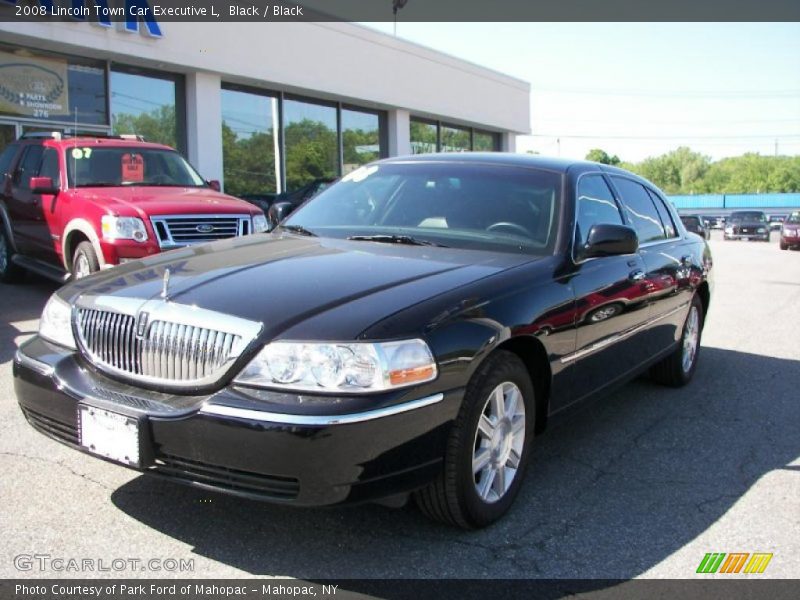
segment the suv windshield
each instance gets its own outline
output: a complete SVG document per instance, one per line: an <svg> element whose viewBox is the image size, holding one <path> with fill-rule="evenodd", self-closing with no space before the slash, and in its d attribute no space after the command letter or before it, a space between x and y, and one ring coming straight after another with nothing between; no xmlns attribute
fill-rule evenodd
<svg viewBox="0 0 800 600"><path fill-rule="evenodd" d="M67 168L70 187L156 186L177 187L205 187L205 182L180 154L174 151L163 149L117 146L104 147L96 146L84 146L78 145L66 149Z"/></svg>
<svg viewBox="0 0 800 600"><path fill-rule="evenodd" d="M367 165L355 170L298 209L284 224L283 229L313 235L377 242L442 246L457 248L543 254L552 252L558 226L562 181L562 174L536 169L493 165L444 162L410 162Z"/></svg>
<svg viewBox="0 0 800 600"><path fill-rule="evenodd" d="M784 221L785 223L800 224L800 212L794 212Z"/></svg>
<svg viewBox="0 0 800 600"><path fill-rule="evenodd" d="M744 211L740 212L736 212L732 213L730 217L731 221L766 222L766 217L764 213L755 211L751 212Z"/></svg>

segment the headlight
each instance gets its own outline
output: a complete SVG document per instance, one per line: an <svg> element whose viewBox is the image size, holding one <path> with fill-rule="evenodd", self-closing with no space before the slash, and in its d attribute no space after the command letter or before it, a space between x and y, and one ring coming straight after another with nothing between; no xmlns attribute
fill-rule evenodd
<svg viewBox="0 0 800 600"><path fill-rule="evenodd" d="M336 343L274 342L265 346L235 380L239 384L314 392L365 393L382 391L430 381L437 377L437 366L429 348L423 340L414 340L372 343Z"/></svg>
<svg viewBox="0 0 800 600"><path fill-rule="evenodd" d="M254 234L255 233L263 232L268 230L268 223L266 217L263 215L255 215L252 220L253 230Z"/></svg>
<svg viewBox="0 0 800 600"><path fill-rule="evenodd" d="M134 217L120 217L109 215L103 215L101 221L103 238L109 240L134 240L138 242L145 242L148 238L145 226L141 219Z"/></svg>
<svg viewBox="0 0 800 600"><path fill-rule="evenodd" d="M759 227L758 230L759 233L765 233L767 231L765 227Z"/></svg>
<svg viewBox="0 0 800 600"><path fill-rule="evenodd" d="M54 294L49 299L44 309L40 320L39 333L41 337L59 345L74 349L76 348L71 325L71 306Z"/></svg>
<svg viewBox="0 0 800 600"><path fill-rule="evenodd" d="M733 233L734 230L732 226L729 226L725 228L725 232L731 234L729 233Z"/></svg>

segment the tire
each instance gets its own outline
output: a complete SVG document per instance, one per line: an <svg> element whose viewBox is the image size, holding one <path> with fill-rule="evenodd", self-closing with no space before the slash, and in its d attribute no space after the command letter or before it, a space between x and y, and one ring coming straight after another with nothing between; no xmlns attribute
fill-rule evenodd
<svg viewBox="0 0 800 600"><path fill-rule="evenodd" d="M7 235L4 222L0 218L0 283L10 284L19 282L24 278L26 271L22 268L12 262L14 251L10 240Z"/></svg>
<svg viewBox="0 0 800 600"><path fill-rule="evenodd" d="M72 267L71 272L73 280L80 279L97 272L100 270L98 258L91 242L85 241L78 244L72 260Z"/></svg>
<svg viewBox="0 0 800 600"><path fill-rule="evenodd" d="M780 242L779 245L781 250L788 250L788 244L786 244L782 242Z"/></svg>
<svg viewBox="0 0 800 600"><path fill-rule="evenodd" d="M651 378L658 383L673 387L680 387L686 385L692 378L696 369L699 354L704 318L702 303L696 293L692 300L688 314L682 330L681 340L674 352L652 367L650 371Z"/></svg>
<svg viewBox="0 0 800 600"><path fill-rule="evenodd" d="M501 517L509 510L521 486L534 434L536 409L534 388L525 366L518 356L508 351L499 350L495 352L480 366L467 387L462 405L449 437L443 468L437 480L413 495L421 511L429 518L466 529L472 529L487 526ZM476 475L473 466L475 459L483 463ZM516 398L516 409L512 408L512 398ZM502 419L495 418L500 410L503 414Z"/></svg>

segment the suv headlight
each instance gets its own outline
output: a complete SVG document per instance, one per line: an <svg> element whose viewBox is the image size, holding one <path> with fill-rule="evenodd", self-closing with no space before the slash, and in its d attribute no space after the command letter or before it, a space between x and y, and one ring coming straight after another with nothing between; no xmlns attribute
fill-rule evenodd
<svg viewBox="0 0 800 600"><path fill-rule="evenodd" d="M54 294L53 294L48 301L44 309L40 320L39 331L39 336L49 341L72 349L76 349L75 341L73 336L71 322L71 315L72 311L70 305Z"/></svg>
<svg viewBox="0 0 800 600"><path fill-rule="evenodd" d="M254 215L252 221L252 229L254 233L264 232L268 230L268 225L267 218L263 215Z"/></svg>
<svg viewBox="0 0 800 600"><path fill-rule="evenodd" d="M235 383L252 386L314 392L364 393L383 391L431 381L437 377L437 366L428 345L420 339L372 343L360 342L348 343L326 342L274 342L265 346L236 379Z"/></svg>
<svg viewBox="0 0 800 600"><path fill-rule="evenodd" d="M103 215L101 221L103 238L109 240L134 240L138 242L145 242L148 238L147 232L144 223L141 219L134 217L121 217L110 215Z"/></svg>
<svg viewBox="0 0 800 600"><path fill-rule="evenodd" d="M759 227L758 230L759 233L766 233L766 231L767 231L765 227Z"/></svg>

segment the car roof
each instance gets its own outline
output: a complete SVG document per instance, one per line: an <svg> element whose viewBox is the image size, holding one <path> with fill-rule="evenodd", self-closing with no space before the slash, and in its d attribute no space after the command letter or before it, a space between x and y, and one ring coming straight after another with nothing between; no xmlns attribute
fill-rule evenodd
<svg viewBox="0 0 800 600"><path fill-rule="evenodd" d="M45 145L53 147L71 148L77 146L97 146L120 147L135 147L145 149L151 149L174 150L173 148L162 144L131 139L87 136L79 136L62 139L48 138L23 138L18 141L29 144L42 142Z"/></svg>
<svg viewBox="0 0 800 600"><path fill-rule="evenodd" d="M565 172L573 167L579 166L587 168L595 168L603 166L597 163L572 159L549 157L535 155L499 152L451 152L449 153L428 153L388 158L379 162L384 163L431 162L475 163L490 164L505 166L518 166L545 169L555 171Z"/></svg>

